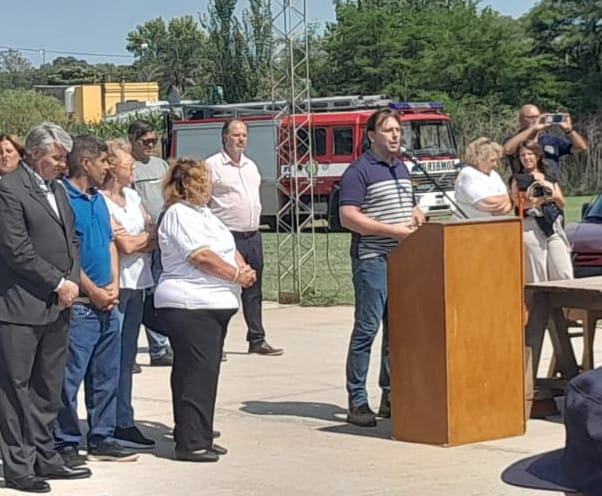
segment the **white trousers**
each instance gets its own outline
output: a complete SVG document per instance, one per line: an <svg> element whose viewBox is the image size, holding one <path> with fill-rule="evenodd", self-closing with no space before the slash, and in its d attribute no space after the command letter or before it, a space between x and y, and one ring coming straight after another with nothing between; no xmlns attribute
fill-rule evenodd
<svg viewBox="0 0 602 496"><path fill-rule="evenodd" d="M529 216L524 219L524 225L525 269L526 283L553 280L573 279L573 270L571 260L571 249L566 234L558 221L555 226L555 233L547 237L538 225L535 218Z"/></svg>

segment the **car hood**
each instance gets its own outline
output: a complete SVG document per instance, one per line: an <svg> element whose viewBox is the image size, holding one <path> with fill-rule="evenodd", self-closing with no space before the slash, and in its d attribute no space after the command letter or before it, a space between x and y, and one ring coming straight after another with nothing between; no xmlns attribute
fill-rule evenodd
<svg viewBox="0 0 602 496"><path fill-rule="evenodd" d="M594 222L582 221L581 222L568 224L565 230L573 251L575 253L583 253L602 252L602 224Z"/></svg>

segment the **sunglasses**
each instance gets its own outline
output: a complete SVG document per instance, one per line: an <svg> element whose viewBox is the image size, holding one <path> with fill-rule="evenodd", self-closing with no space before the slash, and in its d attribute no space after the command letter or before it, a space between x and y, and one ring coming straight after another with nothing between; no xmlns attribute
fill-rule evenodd
<svg viewBox="0 0 602 496"><path fill-rule="evenodd" d="M141 140L141 143L145 146L154 145L158 142L157 138L148 138L150 139L145 139Z"/></svg>

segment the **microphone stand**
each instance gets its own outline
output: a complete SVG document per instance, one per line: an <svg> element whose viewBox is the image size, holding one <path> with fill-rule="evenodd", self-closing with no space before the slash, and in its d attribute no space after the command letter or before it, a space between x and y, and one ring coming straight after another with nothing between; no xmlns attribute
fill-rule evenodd
<svg viewBox="0 0 602 496"><path fill-rule="evenodd" d="M408 153L407 149L406 151L402 151L403 158L407 160L411 163L415 165L424 175L435 187L438 191L442 193L444 196L462 217L464 219L469 219L469 217L459 206L448 194L438 183L434 177L430 175L416 159L415 157Z"/></svg>

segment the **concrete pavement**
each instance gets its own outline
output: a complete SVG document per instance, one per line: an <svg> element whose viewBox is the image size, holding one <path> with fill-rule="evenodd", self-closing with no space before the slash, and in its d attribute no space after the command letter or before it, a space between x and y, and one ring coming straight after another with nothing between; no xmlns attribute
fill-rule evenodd
<svg viewBox="0 0 602 496"><path fill-rule="evenodd" d="M134 403L136 418L145 434L157 440L157 449L141 455L139 461L130 463L90 462L93 478L77 481L51 481L53 494L99 496L171 495L176 496L201 495L322 496L326 494L434 496L473 496L477 495L518 496L560 494L509 487L500 481L500 472L516 459L563 446L564 430L561 421L529 420L526 436L450 448L398 442L390 439L390 421L380 419L377 428L358 428L345 423L346 394L344 387L344 364L353 311L353 307L289 307L267 304L264 317L270 344L287 349L282 357L265 357L246 354L245 331L240 313L232 320L227 341L228 361L222 364L215 425L223 434L218 442L230 451L215 464L198 464L173 460L172 421L168 368L149 367L147 353L138 354L144 372L134 376ZM369 386L371 404L377 409L380 395L377 385L379 345L375 342ZM3 494L13 494L12 490L2 489Z"/></svg>

